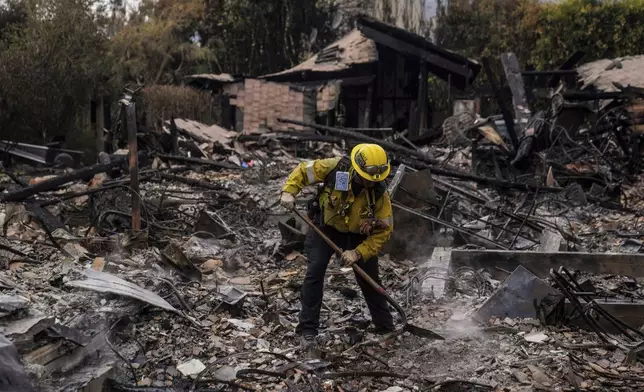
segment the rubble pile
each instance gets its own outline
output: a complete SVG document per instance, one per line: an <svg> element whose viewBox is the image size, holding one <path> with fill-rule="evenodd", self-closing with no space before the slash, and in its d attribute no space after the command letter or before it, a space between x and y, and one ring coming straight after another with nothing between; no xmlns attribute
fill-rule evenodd
<svg viewBox="0 0 644 392"><path fill-rule="evenodd" d="M553 107L534 116L514 99L516 122L510 126L499 116L468 122L457 118L445 123L445 140L415 145L401 134L380 140L346 129L283 119L275 121L316 130L241 134L183 119L171 119L158 128L132 132L131 94L123 97L121 118L108 139L112 154L102 153L96 165L71 170L58 167L36 171L28 165L3 167L0 219L3 232L0 249L0 371L11 368L17 384L27 392L27 375L40 391L209 391L213 390L288 391L532 391L635 391L644 389L643 341L644 262L640 224L642 203L640 158L634 145L619 144L628 133L628 143L638 140L622 109L633 106L640 91L624 88L610 96L618 105L604 104L575 127L563 124L565 110L582 111L564 91L552 96ZM383 286L408 315L408 320L394 319L397 326L406 323L436 331L444 340L423 339L400 329L384 336L368 332L369 315L351 270L333 259L326 275L319 360L303 357L295 331L299 310L299 292L307 264L303 246L307 226L277 205L285 177L301 160L341 155L354 143L375 141L389 149L394 167L388 184L394 210L395 230L379 263ZM302 208L316 191L307 188L296 202Z"/></svg>

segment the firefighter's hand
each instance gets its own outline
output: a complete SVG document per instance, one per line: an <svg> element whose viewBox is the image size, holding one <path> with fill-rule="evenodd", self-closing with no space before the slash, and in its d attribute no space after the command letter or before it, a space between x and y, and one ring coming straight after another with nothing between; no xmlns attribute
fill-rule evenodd
<svg viewBox="0 0 644 392"><path fill-rule="evenodd" d="M295 197L291 194L287 192L282 192L280 200L280 205L286 209L291 211L294 207Z"/></svg>
<svg viewBox="0 0 644 392"><path fill-rule="evenodd" d="M359 252L355 250L353 250L343 251L341 259L345 266L348 267L352 266L355 263L360 260L361 256Z"/></svg>
<svg viewBox="0 0 644 392"><path fill-rule="evenodd" d="M362 220L360 224L359 230L360 234L365 235L371 235L373 228L370 221L368 220Z"/></svg>

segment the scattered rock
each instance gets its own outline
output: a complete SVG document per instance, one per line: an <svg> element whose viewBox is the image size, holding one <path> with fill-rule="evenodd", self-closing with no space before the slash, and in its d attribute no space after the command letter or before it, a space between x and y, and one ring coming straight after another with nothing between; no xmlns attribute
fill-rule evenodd
<svg viewBox="0 0 644 392"><path fill-rule="evenodd" d="M176 369L183 375L186 376L196 375L203 371L206 367L200 360L196 359L191 359L190 361L177 365Z"/></svg>
<svg viewBox="0 0 644 392"><path fill-rule="evenodd" d="M523 384L529 384L531 383L529 377L524 372L520 371L513 371L512 374L513 377L519 382Z"/></svg>
<svg viewBox="0 0 644 392"><path fill-rule="evenodd" d="M139 384L137 385L142 386L151 386L152 384L152 380L150 378L146 377L145 377L137 383Z"/></svg>
<svg viewBox="0 0 644 392"><path fill-rule="evenodd" d="M524 337L525 340L529 342L536 343L543 343L547 341L548 337L545 333L541 332L536 332L534 333L526 334Z"/></svg>
<svg viewBox="0 0 644 392"><path fill-rule="evenodd" d="M540 368L534 365L527 365L528 369L531 371L533 380L538 383L546 386L550 385L551 380L550 379Z"/></svg>
<svg viewBox="0 0 644 392"><path fill-rule="evenodd" d="M201 268L204 273L212 272L218 270L222 267L223 263L223 261L218 259L209 259L201 265Z"/></svg>
<svg viewBox="0 0 644 392"><path fill-rule="evenodd" d="M256 327L255 326L255 325L251 323L245 322L241 320L235 319L227 319L228 323L229 323L235 326L236 328L241 330L247 332Z"/></svg>

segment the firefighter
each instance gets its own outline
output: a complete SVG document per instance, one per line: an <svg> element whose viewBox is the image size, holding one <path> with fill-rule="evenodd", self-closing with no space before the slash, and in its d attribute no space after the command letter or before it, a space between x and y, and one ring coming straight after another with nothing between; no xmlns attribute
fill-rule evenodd
<svg viewBox="0 0 644 392"><path fill-rule="evenodd" d="M334 242L343 250L341 261L346 267L356 263L373 279L380 284L378 268L378 254L389 239L393 230L393 222L391 201L384 181L392 170L387 154L383 148L375 144L359 144L353 148L349 157L321 159L302 163L293 170L283 187L280 201L282 206L290 210L294 207L295 198L304 186L318 184L318 195L309 202L309 218ZM329 261L335 251L318 235L311 229L305 245L308 262L306 273L301 291L301 302L302 306L296 331L300 335L302 352L314 357L317 350L316 336L318 332L320 311L322 303L324 278ZM356 273L356 278L368 306L376 334L393 331L393 319L385 298Z"/></svg>

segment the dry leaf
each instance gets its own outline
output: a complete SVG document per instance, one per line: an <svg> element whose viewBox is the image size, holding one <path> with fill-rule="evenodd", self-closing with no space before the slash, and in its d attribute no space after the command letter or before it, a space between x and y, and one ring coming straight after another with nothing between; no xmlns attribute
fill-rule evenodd
<svg viewBox="0 0 644 392"><path fill-rule="evenodd" d="M214 271L221 268L223 265L223 261L219 259L209 259L201 265L201 269L204 271Z"/></svg>
<svg viewBox="0 0 644 392"><path fill-rule="evenodd" d="M92 263L91 268L92 269L96 271L103 271L103 270L105 266L105 262L104 258L100 257L96 257Z"/></svg>
<svg viewBox="0 0 644 392"><path fill-rule="evenodd" d="M292 261L296 259L297 257L301 256L301 253L297 251L293 251L288 255L284 258L288 261Z"/></svg>
<svg viewBox="0 0 644 392"><path fill-rule="evenodd" d="M594 363L590 362L589 361L589 366L594 370L599 373L604 374L606 373L606 370L600 366Z"/></svg>
<svg viewBox="0 0 644 392"><path fill-rule="evenodd" d="M546 180L546 186L549 187L558 187L559 185L555 179L553 173L552 167L549 167L549 168Z"/></svg>
<svg viewBox="0 0 644 392"><path fill-rule="evenodd" d="M94 176L90 182L89 185L90 188L95 188L99 187L105 182L109 179L108 175L104 173L99 173Z"/></svg>
<svg viewBox="0 0 644 392"><path fill-rule="evenodd" d="M479 132L487 139L491 142L501 147L505 150L508 151L507 147L501 136L497 133L495 129L489 126L483 126L478 128Z"/></svg>

